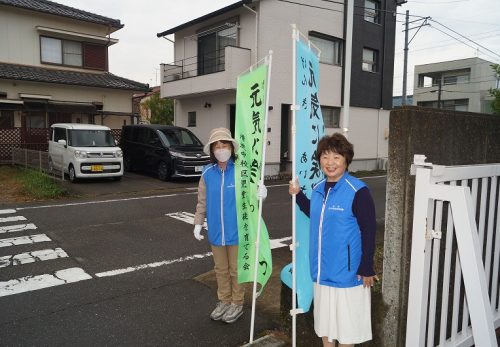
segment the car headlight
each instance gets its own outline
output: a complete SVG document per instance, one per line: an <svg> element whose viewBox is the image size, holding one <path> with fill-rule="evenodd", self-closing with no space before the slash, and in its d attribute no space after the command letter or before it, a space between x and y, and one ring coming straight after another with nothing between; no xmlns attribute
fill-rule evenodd
<svg viewBox="0 0 500 347"><path fill-rule="evenodd" d="M115 157L119 158L122 157L123 157L123 151L121 150L119 150L115 152Z"/></svg>
<svg viewBox="0 0 500 347"><path fill-rule="evenodd" d="M170 150L170 152L171 156L175 157L179 157L183 155L181 153Z"/></svg>
<svg viewBox="0 0 500 347"><path fill-rule="evenodd" d="M82 151L76 150L74 153L74 155L75 157L80 159L84 159L88 157L88 153L86 151Z"/></svg>

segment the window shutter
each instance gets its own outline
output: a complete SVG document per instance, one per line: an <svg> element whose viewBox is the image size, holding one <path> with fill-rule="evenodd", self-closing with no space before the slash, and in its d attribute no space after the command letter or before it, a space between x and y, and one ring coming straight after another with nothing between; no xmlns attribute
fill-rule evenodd
<svg viewBox="0 0 500 347"><path fill-rule="evenodd" d="M84 68L108 71L107 56L107 47L102 45L97 45L86 43L84 43L84 60L83 64Z"/></svg>

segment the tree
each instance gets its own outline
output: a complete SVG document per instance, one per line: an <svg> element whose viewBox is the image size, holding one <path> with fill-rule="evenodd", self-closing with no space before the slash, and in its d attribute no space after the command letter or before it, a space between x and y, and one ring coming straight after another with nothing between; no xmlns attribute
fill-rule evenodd
<svg viewBox="0 0 500 347"><path fill-rule="evenodd" d="M150 98L143 102L143 107L149 111L151 124L164 124L168 125L172 124L173 120L174 113L173 106L173 100L169 99L164 99L160 97L159 93L154 93Z"/></svg>
<svg viewBox="0 0 500 347"><path fill-rule="evenodd" d="M497 80L497 84L496 88L490 88L489 92L492 97L494 98L491 103L491 106L494 114L499 114L500 116L500 89L498 83L500 79L500 64L494 64L490 65L495 73L495 76Z"/></svg>

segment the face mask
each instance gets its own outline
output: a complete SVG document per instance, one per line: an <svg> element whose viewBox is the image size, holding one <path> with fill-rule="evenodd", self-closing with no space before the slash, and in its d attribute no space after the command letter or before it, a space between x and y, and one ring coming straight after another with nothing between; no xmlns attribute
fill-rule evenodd
<svg viewBox="0 0 500 347"><path fill-rule="evenodd" d="M227 149L218 149L214 151L214 155L219 162L224 162L228 161L231 156L231 151Z"/></svg>

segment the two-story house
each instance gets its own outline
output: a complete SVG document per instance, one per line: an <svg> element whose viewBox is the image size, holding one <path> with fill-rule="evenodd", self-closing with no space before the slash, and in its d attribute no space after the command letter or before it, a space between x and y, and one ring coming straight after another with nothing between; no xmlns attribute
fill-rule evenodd
<svg viewBox="0 0 500 347"><path fill-rule="evenodd" d="M236 84L238 75L268 54L269 50L273 51L271 86L270 94L266 174L274 175L281 171L289 171L291 139L292 68L293 52L291 24L296 24L297 28L321 49L320 64L320 90L319 97L327 135L341 130L343 110L346 23L347 3L343 1L320 1L243 0L157 34L158 38L173 35L175 62L161 65L162 76L161 97L175 98L175 125L189 127L202 141L206 141L211 127L224 126L234 130ZM377 168L387 158L389 110L392 106L392 90L395 32L396 6L402 1L388 0L355 0L354 5L351 81L350 96L349 138L355 145L355 159L349 168L353 170Z"/></svg>
<svg viewBox="0 0 500 347"><path fill-rule="evenodd" d="M109 72L108 49L119 41L110 35L124 26L119 21L46 0L0 0L0 134L0 159L9 158L11 146L39 144L38 148L45 148L47 141L47 128L52 124L58 122L92 123L105 125L120 130L122 125L137 122L138 116L132 112L132 97L134 93L149 90L148 85L117 76Z"/></svg>
<svg viewBox="0 0 500 347"><path fill-rule="evenodd" d="M413 105L459 111L463 111L492 114L491 104L492 98L489 93L489 88L498 88L498 80L491 66L494 63L475 57L477 58L471 58L427 64L416 65L414 71L414 88Z"/></svg>

